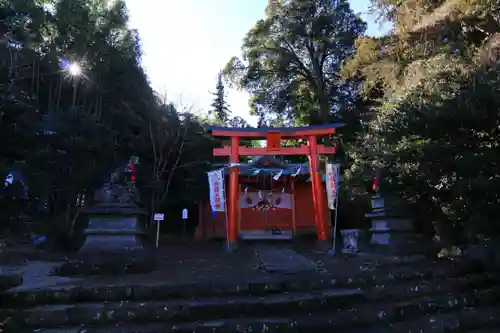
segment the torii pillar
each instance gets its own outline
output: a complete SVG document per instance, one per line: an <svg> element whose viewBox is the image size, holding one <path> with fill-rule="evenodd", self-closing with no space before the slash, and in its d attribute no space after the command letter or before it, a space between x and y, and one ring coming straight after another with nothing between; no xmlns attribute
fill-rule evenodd
<svg viewBox="0 0 500 333"><path fill-rule="evenodd" d="M328 241L328 236L326 232L328 223L326 206L326 198L321 178L319 155L333 155L336 151L335 147L326 147L318 143L318 137L333 135L338 127L344 126L340 123L306 127L282 128L232 128L213 126L207 127L214 137L230 137L230 145L222 148L214 148L213 156L228 156L230 164L229 183L227 194L227 233L226 246L228 251L233 251L236 247L238 236L239 171L238 165L240 156L287 155L303 155L308 156L310 167L310 174L312 182L312 191L314 207L314 214L318 243L324 243ZM240 146L240 139L261 140L267 140L267 147L261 148ZM308 144L297 147L281 147L281 139L307 140Z"/></svg>

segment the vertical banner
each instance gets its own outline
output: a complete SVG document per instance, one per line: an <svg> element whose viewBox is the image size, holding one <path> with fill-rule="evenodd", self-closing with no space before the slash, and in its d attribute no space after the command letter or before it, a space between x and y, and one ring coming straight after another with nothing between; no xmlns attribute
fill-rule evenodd
<svg viewBox="0 0 500 333"><path fill-rule="evenodd" d="M213 212L225 212L225 201L224 180L223 169L213 170L215 171L208 172L209 187L210 195L210 200L211 208Z"/></svg>
<svg viewBox="0 0 500 333"><path fill-rule="evenodd" d="M336 209L337 198L339 186L340 178L340 165L338 164L326 163L326 185L328 201L328 206L330 210Z"/></svg>
<svg viewBox="0 0 500 333"><path fill-rule="evenodd" d="M377 169L373 172L372 181L372 191L376 193L377 193L379 189L381 177L381 169Z"/></svg>

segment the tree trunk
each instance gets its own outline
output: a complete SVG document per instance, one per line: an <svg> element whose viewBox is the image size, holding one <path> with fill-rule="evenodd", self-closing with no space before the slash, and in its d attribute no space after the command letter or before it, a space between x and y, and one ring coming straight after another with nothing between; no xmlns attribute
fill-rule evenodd
<svg viewBox="0 0 500 333"><path fill-rule="evenodd" d="M331 111L329 100L325 93L321 93L319 97L320 99L320 112L319 117L322 124L327 124L329 123L330 113L330 109Z"/></svg>
<svg viewBox="0 0 500 333"><path fill-rule="evenodd" d="M320 102L320 106L319 117L322 124L328 124L329 122L331 109L328 97L324 92L319 93ZM328 146L333 146L335 143L333 139L329 137L325 137L324 139L324 143ZM327 155L326 158L327 158L327 162L332 163L334 160L334 155Z"/></svg>

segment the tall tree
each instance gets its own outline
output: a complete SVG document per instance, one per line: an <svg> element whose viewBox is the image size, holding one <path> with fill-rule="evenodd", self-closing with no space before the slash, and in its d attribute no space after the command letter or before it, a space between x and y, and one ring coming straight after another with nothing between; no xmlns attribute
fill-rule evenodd
<svg viewBox="0 0 500 333"><path fill-rule="evenodd" d="M435 222L441 231L450 231L450 227L459 226L471 231L500 232L499 224L491 223L497 219L494 208L500 204L500 176L498 169L500 158L498 151L500 144L499 114L500 102L497 92L500 86L498 56L500 48L500 8L494 2L445 0L437 1L408 1L378 0L373 2L385 19L394 22L394 33L382 38L360 38L357 43L357 52L344 69L354 76L361 74L365 77L364 90L369 91L375 87L382 87L383 99L365 133L359 137L358 149L351 151L354 159L353 172L376 166L384 167L387 184L399 195L411 202L417 202L427 213L426 220ZM440 236L450 236L451 232L443 232Z"/></svg>
<svg viewBox="0 0 500 333"><path fill-rule="evenodd" d="M353 54L355 39L365 32L365 24L351 9L346 0L269 0L265 18L261 20L247 33L242 46L243 54L242 58L232 57L224 71L232 83L250 93L252 112L261 118L260 124L274 123L278 121L310 124L330 122L331 115L350 102L350 96L355 89L350 82L340 82L338 73L344 61Z"/></svg>
<svg viewBox="0 0 500 333"><path fill-rule="evenodd" d="M250 127L250 126L246 120L240 117L236 116L228 120L227 124L229 127L240 128L245 128Z"/></svg>
<svg viewBox="0 0 500 333"><path fill-rule="evenodd" d="M218 74L217 80L216 89L215 93L213 93L214 97L211 107L210 113L215 116L216 122L223 124L227 124L230 118L231 112L229 109L226 99L225 89L222 72Z"/></svg>
<svg viewBox="0 0 500 333"><path fill-rule="evenodd" d="M43 206L47 198L52 198L50 205L56 214L64 216L64 221L72 220L78 197L97 186L113 166L127 159L137 135L137 125L144 116L144 111L153 99L153 94L146 77L139 65L140 57L137 34L127 28L127 13L123 2L118 1L110 8L105 1L74 0L27 1L4 1L0 3L0 18L3 43L0 44L1 58L5 60L0 63L0 115L3 129L0 134L0 142L12 142L0 149L3 171L15 164L24 174L31 193L32 207ZM115 80L132 83L121 86L116 84ZM58 227L64 228L65 223L57 223Z"/></svg>
<svg viewBox="0 0 500 333"><path fill-rule="evenodd" d="M149 200L149 210L151 215L168 205L177 204L182 201L198 199L204 188L205 180L200 185L199 176L205 177L206 168L211 157L211 151L215 144L215 139L206 136L202 126L192 114L192 109L170 103L164 97L158 99L158 106L151 110L151 115L147 129L149 133L149 142L140 150L144 156L141 162L142 167L139 177L140 183L147 184L143 187L142 195ZM170 192L173 188L182 189L176 191L174 196Z"/></svg>
<svg viewBox="0 0 500 333"><path fill-rule="evenodd" d="M30 192L29 199L23 203L20 212L31 215L32 220L40 220L39 207L47 207L49 230L58 230L65 232L75 219L82 203L91 203L92 191L100 186L111 170L126 163L133 153L140 157L138 184L142 193L152 192L151 185L155 180L161 192L169 183L175 199L182 197L191 200L201 193L200 188L206 185L204 161L210 156L212 142L197 121L172 109L168 104L156 97L140 64L141 54L137 32L128 28L128 16L124 1L90 0L7 0L0 3L0 131L0 179L5 179L6 173L14 168L22 173ZM4 189L0 187L0 220L4 220L4 215L17 216L6 205ZM160 141L162 148L154 152L150 147ZM177 182L172 175L175 170L182 181ZM151 172L144 177L144 169ZM151 136L150 124L154 131ZM36 207L32 212L27 208ZM151 176L153 168L157 172Z"/></svg>

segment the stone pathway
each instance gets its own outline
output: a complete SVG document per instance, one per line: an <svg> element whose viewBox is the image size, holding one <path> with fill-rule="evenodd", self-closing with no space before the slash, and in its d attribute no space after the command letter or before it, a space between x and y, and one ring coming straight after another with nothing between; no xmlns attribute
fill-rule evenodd
<svg viewBox="0 0 500 333"><path fill-rule="evenodd" d="M72 284L82 279L68 278L51 275L52 271L62 263L35 261L31 262L27 262L23 265L15 268L11 268L11 272L21 278L21 284L20 284L10 290L16 291L53 288L59 288L66 285Z"/></svg>
<svg viewBox="0 0 500 333"><path fill-rule="evenodd" d="M1 293L3 303L0 307L0 332L91 333L145 333L158 332L199 333L204 332L221 333L245 331L264 332L354 332L387 333L416 332L445 333L450 317L456 325L454 331L476 328L500 328L500 289L498 278L457 261L429 262L367 255L354 257L329 255L290 244L259 244L243 247L231 254L226 253L220 244L197 244L177 245L171 244L158 250L158 263L156 271L146 274L131 274L116 276L82 276L62 277L51 275L58 262L26 261L0 267L0 273L6 275L13 274L23 278L24 283Z"/></svg>
<svg viewBox="0 0 500 333"><path fill-rule="evenodd" d="M311 260L289 248L267 245L257 245L254 250L260 262L261 268L268 272L286 274L294 274L317 271L317 265Z"/></svg>

